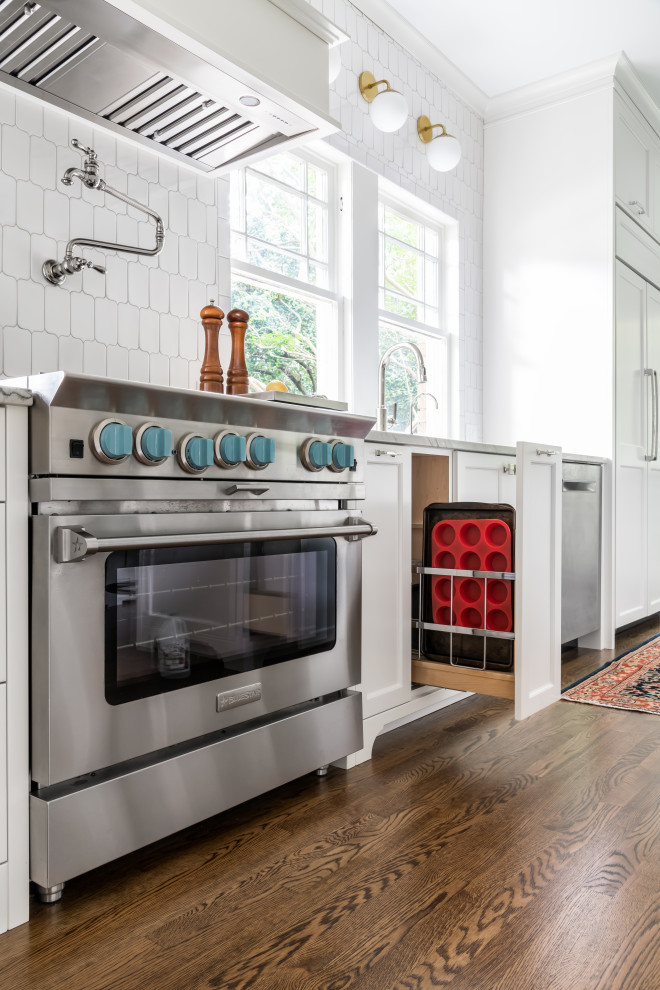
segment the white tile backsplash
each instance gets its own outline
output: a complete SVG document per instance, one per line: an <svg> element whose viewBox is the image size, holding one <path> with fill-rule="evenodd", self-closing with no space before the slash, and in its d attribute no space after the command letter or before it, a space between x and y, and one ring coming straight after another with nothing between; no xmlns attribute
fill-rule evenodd
<svg viewBox="0 0 660 990"><path fill-rule="evenodd" d="M107 349L105 345L95 339L91 341L85 341L83 347L83 371L87 374L102 377L106 375L107 371Z"/></svg>
<svg viewBox="0 0 660 990"><path fill-rule="evenodd" d="M191 347L190 337L204 337L198 314L210 295L221 296L216 284L217 186L226 203L228 180L204 177L87 123L0 85L0 324L5 332L0 367L4 375L19 375L58 368L133 380L190 385L198 380L197 344ZM49 286L40 269L47 258L62 259L68 241L80 237L134 244L151 250L155 243L155 224L110 195L82 188L77 179L69 188L60 182L66 168L81 165L81 154L69 145L73 136L96 149L105 182L159 212L166 226L164 250L157 257L84 248L76 252L108 269L105 275L89 270L68 277L62 286ZM175 230L170 224L170 198ZM201 268L205 281L198 281Z"/></svg>
<svg viewBox="0 0 660 990"><path fill-rule="evenodd" d="M3 358L4 362L5 374L9 376L16 376L25 374L25 367L31 367L31 331L15 326L5 327L3 336L4 350Z"/></svg>
<svg viewBox="0 0 660 990"><path fill-rule="evenodd" d="M31 279L20 279L17 284L18 300L18 325L25 329L33 331L41 331L45 329L45 319L44 286L36 284Z"/></svg>
<svg viewBox="0 0 660 990"><path fill-rule="evenodd" d="M73 337L60 337L58 340L58 371L59 369L75 373L81 373L83 369L83 345L82 341Z"/></svg>
<svg viewBox="0 0 660 990"><path fill-rule="evenodd" d="M105 297L95 299L95 339L103 344L110 345L115 345L117 342L117 303Z"/></svg>
<svg viewBox="0 0 660 990"><path fill-rule="evenodd" d="M139 345L139 309L135 306L128 304L119 304L117 317L118 323L118 344L128 349L136 349Z"/></svg>
<svg viewBox="0 0 660 990"><path fill-rule="evenodd" d="M150 354L158 351L159 343L159 318L157 313L150 309L141 309L139 319L139 345L140 349Z"/></svg>
<svg viewBox="0 0 660 990"><path fill-rule="evenodd" d="M26 231L8 225L3 227L2 233L3 249L3 257L2 262L4 274L19 279L30 279L30 235Z"/></svg>
<svg viewBox="0 0 660 990"><path fill-rule="evenodd" d="M129 352L126 348L116 345L112 345L107 348L107 374L109 378L124 380L128 378L128 373L129 363L128 365Z"/></svg>
<svg viewBox="0 0 660 990"><path fill-rule="evenodd" d="M32 332L31 337L32 354L31 357L32 365L35 370L41 372L48 372L58 370L58 362L59 350L58 345L59 341L56 335L45 332Z"/></svg>

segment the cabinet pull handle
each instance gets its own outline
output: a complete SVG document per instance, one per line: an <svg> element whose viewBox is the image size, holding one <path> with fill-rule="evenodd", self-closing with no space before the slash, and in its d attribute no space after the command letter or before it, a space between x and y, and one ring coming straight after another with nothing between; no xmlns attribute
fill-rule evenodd
<svg viewBox="0 0 660 990"><path fill-rule="evenodd" d="M644 207L640 202L636 200L631 200L633 201L629 201L628 205L632 207L636 207L635 212L638 215L645 215L646 211Z"/></svg>
<svg viewBox="0 0 660 990"><path fill-rule="evenodd" d="M503 473L511 475L516 475L516 463L511 463L509 464L505 464L502 469Z"/></svg>
<svg viewBox="0 0 660 990"><path fill-rule="evenodd" d="M375 456L386 456L390 457L395 458L399 456L398 452L387 451L387 450L376 449L374 452Z"/></svg>
<svg viewBox="0 0 660 990"><path fill-rule="evenodd" d="M558 451L550 449L536 448L536 455L539 456L544 455L550 457L554 456Z"/></svg>
<svg viewBox="0 0 660 990"><path fill-rule="evenodd" d="M658 458L658 380L657 371L653 368L652 375L652 452L651 459L655 462Z"/></svg>
<svg viewBox="0 0 660 990"><path fill-rule="evenodd" d="M651 379L652 419L651 452L644 455L644 460L648 462L657 460L658 454L658 387L657 372L651 368L644 368L644 376ZM648 436L646 442L648 452Z"/></svg>

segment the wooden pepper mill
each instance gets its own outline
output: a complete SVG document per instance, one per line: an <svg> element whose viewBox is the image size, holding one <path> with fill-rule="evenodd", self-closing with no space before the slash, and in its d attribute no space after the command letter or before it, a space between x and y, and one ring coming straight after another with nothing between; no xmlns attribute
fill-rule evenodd
<svg viewBox="0 0 660 990"><path fill-rule="evenodd" d="M218 343L219 333L225 313L213 304L215 300L211 299L210 304L201 309L200 315L205 334L205 351L200 373L200 390L220 393L224 392L223 381L223 373L219 356Z"/></svg>
<svg viewBox="0 0 660 990"><path fill-rule="evenodd" d="M247 394L249 390L248 379L248 371L245 360L244 344L249 316L244 310L234 309L228 313L227 320L231 335L232 342L230 363L227 373L227 393L232 395Z"/></svg>

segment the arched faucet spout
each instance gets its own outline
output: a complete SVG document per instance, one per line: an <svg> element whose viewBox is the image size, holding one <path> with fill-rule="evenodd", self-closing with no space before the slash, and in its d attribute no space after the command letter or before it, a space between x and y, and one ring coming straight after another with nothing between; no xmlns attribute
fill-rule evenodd
<svg viewBox="0 0 660 990"><path fill-rule="evenodd" d="M422 352L417 345L409 341L401 341L391 346L382 356L379 365L379 389L377 415L377 429L383 432L387 431L387 408L385 404L385 383L387 367L392 356L398 349L410 349L416 357L418 372L418 384L427 383L427 375Z"/></svg>

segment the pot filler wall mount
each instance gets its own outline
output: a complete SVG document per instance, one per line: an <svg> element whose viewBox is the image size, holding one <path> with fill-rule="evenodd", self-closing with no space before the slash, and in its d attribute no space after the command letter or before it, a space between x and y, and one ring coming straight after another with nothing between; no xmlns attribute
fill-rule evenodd
<svg viewBox="0 0 660 990"><path fill-rule="evenodd" d="M164 240L164 225L162 219L156 212L126 196L121 192L109 186L99 175L99 162L96 152L91 148L82 146L75 137L71 142L72 147L79 151L85 156L83 168L69 167L61 180L65 186L72 186L74 178L78 178L85 188L100 191L117 199L143 213L155 221L156 227L155 245L151 248L129 245L82 237L74 237L68 242L64 258L60 263L51 258L43 263L42 272L47 281L55 285L62 285L68 275L77 273L87 267L101 274L105 274L106 268L76 254L76 250L87 247L103 250L111 250L145 256L156 256L162 251Z"/></svg>
<svg viewBox="0 0 660 990"><path fill-rule="evenodd" d="M273 401L116 381L58 372L19 380L35 394L30 421L30 484L32 556L31 671L31 876L43 901L57 901L67 880L362 749L361 661L361 542L377 530L363 518L365 437L375 422L318 399Z"/></svg>

